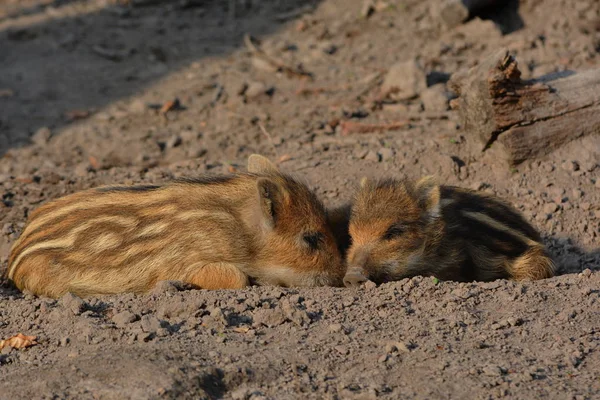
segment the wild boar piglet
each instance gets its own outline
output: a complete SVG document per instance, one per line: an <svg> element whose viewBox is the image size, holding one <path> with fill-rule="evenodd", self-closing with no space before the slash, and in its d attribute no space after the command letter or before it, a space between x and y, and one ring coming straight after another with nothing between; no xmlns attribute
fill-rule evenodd
<svg viewBox="0 0 600 400"><path fill-rule="evenodd" d="M205 289L240 288L253 283L292 286L341 285L345 270L322 204L306 185L280 172L276 166L262 156L252 154L248 161L248 172L227 176L177 180L161 186L112 186L95 188L70 195L48 203L31 213L28 223L13 247L9 262L8 277L20 289L55 298L69 291L81 296L127 292L147 292L160 280L180 280Z"/></svg>
<svg viewBox="0 0 600 400"><path fill-rule="evenodd" d="M462 188L438 185L433 177L427 177L416 182L401 180L362 181L353 203L349 226L352 243L348 253L348 270L344 280L345 286L357 286L368 280L380 283L418 275L433 276L443 280L466 281L487 281L503 278L518 280L534 280L554 276L554 265L547 253L538 232L509 204L496 197Z"/></svg>

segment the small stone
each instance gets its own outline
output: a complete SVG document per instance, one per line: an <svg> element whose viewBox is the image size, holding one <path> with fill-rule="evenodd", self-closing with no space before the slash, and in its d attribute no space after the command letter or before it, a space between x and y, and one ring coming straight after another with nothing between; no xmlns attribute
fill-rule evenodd
<svg viewBox="0 0 600 400"><path fill-rule="evenodd" d="M562 198L565 193L565 190L562 188L556 186L552 186L548 188L548 193L549 197L554 198Z"/></svg>
<svg viewBox="0 0 600 400"><path fill-rule="evenodd" d="M90 167L89 163L79 163L75 168L74 170L75 174L79 177L86 177L90 171Z"/></svg>
<svg viewBox="0 0 600 400"><path fill-rule="evenodd" d="M146 103L141 100L137 99L136 98L129 106L129 112L133 114L141 114L145 113L148 109L148 107Z"/></svg>
<svg viewBox="0 0 600 400"><path fill-rule="evenodd" d="M385 162L386 161L392 160L394 157L394 151L390 148L381 148L378 152L378 153L381 158L381 160Z"/></svg>
<svg viewBox="0 0 600 400"><path fill-rule="evenodd" d="M468 178L469 173L468 172L468 167L465 165L463 165L459 167L459 172L458 176L460 180L464 180Z"/></svg>
<svg viewBox="0 0 600 400"><path fill-rule="evenodd" d="M281 303L281 308L285 316L293 323L299 326L307 325L312 321L306 311L301 309L296 306L291 304L289 300L285 299Z"/></svg>
<svg viewBox="0 0 600 400"><path fill-rule="evenodd" d="M47 144L51 138L52 134L49 128L47 127L43 127L39 129L38 129L31 138L31 141L35 144L39 146L43 146Z"/></svg>
<svg viewBox="0 0 600 400"><path fill-rule="evenodd" d="M130 323L135 322L138 318L136 315L128 311L124 311L114 315L111 320L119 327L123 327Z"/></svg>
<svg viewBox="0 0 600 400"><path fill-rule="evenodd" d="M543 209L544 213L548 214L552 214L556 212L558 209L559 208L557 204L553 202L552 202L544 205Z"/></svg>
<svg viewBox="0 0 600 400"><path fill-rule="evenodd" d="M494 377L500 376L502 375L502 371L500 367L492 365L488 365L490 366L487 366L482 369L482 373L487 376Z"/></svg>
<svg viewBox="0 0 600 400"><path fill-rule="evenodd" d="M141 318L140 323L143 332L150 333L156 333L161 327L161 322L159 319L152 315L146 315Z"/></svg>
<svg viewBox="0 0 600 400"><path fill-rule="evenodd" d="M62 306L66 309L70 310L74 315L79 315L84 312L87 308L87 304L83 300L77 296L69 292L61 297L59 301Z"/></svg>
<svg viewBox="0 0 600 400"><path fill-rule="evenodd" d="M384 354L380 356L377 361L379 362L377 363L384 363L389 359L389 355L388 354Z"/></svg>
<svg viewBox="0 0 600 400"><path fill-rule="evenodd" d="M253 315L253 325L258 326L263 325L270 328L275 327L281 325L285 322L286 318L281 308L277 308L273 309L258 309Z"/></svg>
<svg viewBox="0 0 600 400"><path fill-rule="evenodd" d="M160 328L156 330L156 335L159 337L165 337L169 335L170 333L168 329L164 327L160 327Z"/></svg>
<svg viewBox="0 0 600 400"><path fill-rule="evenodd" d="M381 89L383 93L392 97L398 100L404 100L416 97L421 90L425 89L426 85L426 74L416 60L401 62L392 65L384 79Z"/></svg>
<svg viewBox="0 0 600 400"><path fill-rule="evenodd" d="M347 297L342 300L342 304L344 307L348 307L352 306L355 302L356 298L354 297Z"/></svg>
<svg viewBox="0 0 600 400"><path fill-rule="evenodd" d="M569 172L574 172L579 170L579 165L577 161L565 161L561 166L563 169Z"/></svg>
<svg viewBox="0 0 600 400"><path fill-rule="evenodd" d="M479 191L490 187L490 185L488 183L479 181L472 184L471 187L474 190Z"/></svg>
<svg viewBox="0 0 600 400"><path fill-rule="evenodd" d="M591 204L588 202L584 202L580 203L580 208L586 211L590 209L591 208Z"/></svg>
<svg viewBox="0 0 600 400"><path fill-rule="evenodd" d="M9 223L5 223L2 228L1 233L4 235L9 235L15 232L13 225L14 224Z"/></svg>
<svg viewBox="0 0 600 400"><path fill-rule="evenodd" d="M406 345L402 342L390 342L386 344L385 349L386 353L390 354L394 353L403 352L408 352L410 351Z"/></svg>
<svg viewBox="0 0 600 400"><path fill-rule="evenodd" d="M218 307L216 307L212 309L211 308L209 316L203 317L203 325L216 328L227 327L229 323L222 309Z"/></svg>
<svg viewBox="0 0 600 400"><path fill-rule="evenodd" d="M554 165L550 163L545 163L541 165L541 168L544 172L549 173L553 171L554 171Z"/></svg>
<svg viewBox="0 0 600 400"><path fill-rule="evenodd" d="M43 182L51 185L55 185L59 183L61 179L61 176L55 172L51 171L43 175Z"/></svg>
<svg viewBox="0 0 600 400"><path fill-rule="evenodd" d="M339 345L334 347L335 350L342 355L348 355L350 351L349 350L347 346Z"/></svg>
<svg viewBox="0 0 600 400"><path fill-rule="evenodd" d="M373 0L365 0L361 9L361 13L360 14L362 18L368 18L372 15L373 15L376 10L375 5Z"/></svg>
<svg viewBox="0 0 600 400"><path fill-rule="evenodd" d="M230 393L232 400L245 400L249 398L250 391L247 387L242 387L235 390Z"/></svg>
<svg viewBox="0 0 600 400"><path fill-rule="evenodd" d="M580 163L580 167L581 169L588 172L592 172L598 165L598 163L594 161L588 161Z"/></svg>
<svg viewBox="0 0 600 400"><path fill-rule="evenodd" d="M164 293L175 293L179 291L187 290L192 287L184 282L178 281L158 281L151 293L154 295L160 295Z"/></svg>
<svg viewBox="0 0 600 400"><path fill-rule="evenodd" d="M370 280L368 280L368 281L363 284L365 285L363 285L366 290L371 290L376 288L377 286L378 285L374 282Z"/></svg>
<svg viewBox="0 0 600 400"><path fill-rule="evenodd" d="M478 17L476 17L458 27L456 30L458 32L466 37L475 38L486 38L486 40L490 40L499 39L502 37L502 33L496 24L491 20L484 20Z"/></svg>
<svg viewBox="0 0 600 400"><path fill-rule="evenodd" d="M369 150L367 149L362 149L360 148L356 150L354 154L355 154L356 158L360 159L364 159L367 155L369 152Z"/></svg>
<svg viewBox="0 0 600 400"><path fill-rule="evenodd" d="M468 8L464 5L462 1L458 0L446 0L440 2L439 6L433 8L435 16L442 20L444 24L447 28L453 28L461 24L466 21L469 16L469 12Z"/></svg>
<svg viewBox="0 0 600 400"><path fill-rule="evenodd" d="M179 133L179 135L184 142L189 143L187 142L192 142L198 140L201 136L201 134L194 130L184 130Z"/></svg>
<svg viewBox="0 0 600 400"><path fill-rule="evenodd" d="M337 333L342 332L343 328L342 324L330 324L328 328L328 331L331 333Z"/></svg>
<svg viewBox="0 0 600 400"><path fill-rule="evenodd" d="M578 200L582 198L583 196L583 191L580 189L576 188L572 190L572 194L571 195L574 200Z"/></svg>
<svg viewBox="0 0 600 400"><path fill-rule="evenodd" d="M182 138L178 135L173 135L167 140L166 145L167 148L173 148L179 146L182 142Z"/></svg>
<svg viewBox="0 0 600 400"><path fill-rule="evenodd" d="M269 95L269 96L273 94L274 89L273 87L269 87L265 84L261 82L252 82L248 84L248 85L244 93L246 100L255 99L261 96L265 95Z"/></svg>
<svg viewBox="0 0 600 400"><path fill-rule="evenodd" d="M277 67L262 58L257 57L253 57L251 61L252 66L257 69L268 73L272 73L277 72Z"/></svg>
<svg viewBox="0 0 600 400"><path fill-rule="evenodd" d="M523 320L520 318L510 317L505 321L511 326L519 326L523 324Z"/></svg>
<svg viewBox="0 0 600 400"><path fill-rule="evenodd" d="M420 96L421 100L426 111L443 112L448 110L449 97L448 93L446 90L446 85L441 82L421 91Z"/></svg>
<svg viewBox="0 0 600 400"><path fill-rule="evenodd" d="M372 162L379 162L380 160L380 156L375 152L371 150L370 149L366 155L365 154L364 160Z"/></svg>
<svg viewBox="0 0 600 400"><path fill-rule="evenodd" d="M60 339L60 344L62 347L66 347L71 341L72 340L68 337L64 337Z"/></svg>

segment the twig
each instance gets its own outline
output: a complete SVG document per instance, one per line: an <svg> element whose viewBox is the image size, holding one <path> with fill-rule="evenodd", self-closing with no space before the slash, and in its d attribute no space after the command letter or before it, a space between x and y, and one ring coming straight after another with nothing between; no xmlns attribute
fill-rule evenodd
<svg viewBox="0 0 600 400"><path fill-rule="evenodd" d="M377 86L380 84L384 74L381 70L374 75L372 77L366 84L365 87L356 94L355 98L359 99L361 98L367 94Z"/></svg>
<svg viewBox="0 0 600 400"><path fill-rule="evenodd" d="M268 139L277 157L279 157L279 154L275 145L274 142L272 135L269 133L261 122L258 122L257 124L262 132Z"/></svg>
<svg viewBox="0 0 600 400"><path fill-rule="evenodd" d="M306 5L304 6L299 8L288 12L278 14L273 18L279 22L283 22L288 20L297 18L307 13L310 13L314 11L314 6L310 5Z"/></svg>
<svg viewBox="0 0 600 400"><path fill-rule="evenodd" d="M302 84L295 92L296 95L310 95L315 94L330 93L339 91L348 90L350 85L345 85L338 87L317 87L309 88Z"/></svg>
<svg viewBox="0 0 600 400"><path fill-rule="evenodd" d="M216 104L220 99L224 91L224 89L223 85L217 84L217 89L210 103L211 107L214 107Z"/></svg>
<svg viewBox="0 0 600 400"><path fill-rule="evenodd" d="M339 125L341 126L341 132L342 136L346 136L351 134L360 133L358 134L371 133L376 133L399 129L405 127L411 123L408 119L403 121L398 121L389 123L381 124L368 124L351 121L341 121Z"/></svg>
<svg viewBox="0 0 600 400"><path fill-rule="evenodd" d="M219 100L220 100L224 92L224 86L220 84L217 83L215 87L214 87L216 90L211 101L203 105L198 114L202 114L202 113L210 108L214 108Z"/></svg>
<svg viewBox="0 0 600 400"><path fill-rule="evenodd" d="M266 62L273 66L278 71L286 73L286 75L294 77L307 78L312 79L313 75L310 73L300 68L295 68L287 65L282 61L277 59L272 56L268 55L265 51L260 48L259 45L253 37L248 34L244 35L244 42L247 48L256 56L262 59Z"/></svg>

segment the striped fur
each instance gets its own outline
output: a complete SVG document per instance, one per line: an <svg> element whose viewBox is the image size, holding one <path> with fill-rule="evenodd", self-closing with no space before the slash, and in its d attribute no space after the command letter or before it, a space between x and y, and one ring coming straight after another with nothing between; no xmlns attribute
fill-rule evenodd
<svg viewBox="0 0 600 400"><path fill-rule="evenodd" d="M388 180L375 182L364 181L356 196L348 228L353 242L348 253L348 273L344 281L349 287L368 279L380 282L399 279L417 275L432 275L444 280L467 281L477 280L487 281L503 278L518 280L547 278L554 275L554 265L547 253L538 233L513 207L496 197L456 187L438 185L429 177L416 182Z"/></svg>
<svg viewBox="0 0 600 400"><path fill-rule="evenodd" d="M161 280L181 280L206 289L244 287L252 280L258 283L293 286L340 285L344 273L341 258L321 204L305 185L279 172L268 160L254 155L249 161L249 173L224 177L181 180L161 186L115 186L96 188L73 194L46 204L33 212L19 239L14 243L9 262L8 276L19 288L50 297L59 297L68 291L82 296L126 292L146 292ZM319 241L316 248L311 247L304 238L318 233Z"/></svg>

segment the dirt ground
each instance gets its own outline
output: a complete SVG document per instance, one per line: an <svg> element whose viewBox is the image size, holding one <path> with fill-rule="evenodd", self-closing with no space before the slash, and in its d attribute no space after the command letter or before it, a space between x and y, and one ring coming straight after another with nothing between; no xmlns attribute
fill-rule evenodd
<svg viewBox="0 0 600 400"><path fill-rule="evenodd" d="M304 399L438 398L443 399L600 399L600 136L580 139L543 158L510 168L495 145L486 152L463 131L456 112L448 110L447 79L459 69L477 64L487 53L506 47L515 54L524 78L597 67L600 60L600 6L596 0L521 0L450 29L439 23L439 1L378 1L348 0L301 1L97 0L0 0L0 273L5 270L10 247L23 228L29 211L62 195L106 183L159 183L179 176L243 170L247 155L258 152L279 161L282 169L306 179L328 206L346 202L362 176L437 176L444 182L491 192L511 201L541 232L559 267L559 277L537 282L453 283L419 277L362 289L253 287L237 291L199 291L165 281L151 295L124 295L85 299L69 296L56 301L21 293L0 281L0 340L21 333L38 336L38 345L24 350L5 349L0 352L0 399L157 399L161 398ZM419 66L416 76L399 77L415 89L414 97L376 102L388 70L399 61ZM345 135L339 121L398 125L387 132ZM260 40L260 48L292 72L288 74L253 54L243 40L246 33ZM179 105L164 113L166 103L177 99Z"/></svg>

